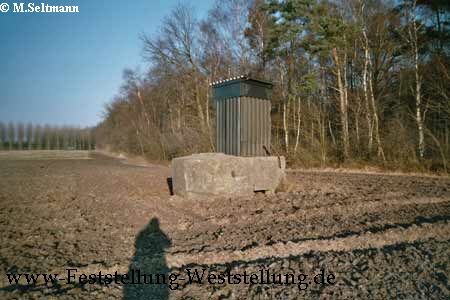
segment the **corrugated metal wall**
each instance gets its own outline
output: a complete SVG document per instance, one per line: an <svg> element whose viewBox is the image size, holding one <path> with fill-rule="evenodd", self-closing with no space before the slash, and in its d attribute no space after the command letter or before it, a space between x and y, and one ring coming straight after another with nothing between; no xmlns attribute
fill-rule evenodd
<svg viewBox="0 0 450 300"><path fill-rule="evenodd" d="M241 100L241 129L240 127L241 137L240 141L241 147L240 155L245 156L266 156L263 146L265 146L270 150L270 126L271 122L270 117L271 104L269 100L258 99L258 98L243 97Z"/></svg>
<svg viewBox="0 0 450 300"><path fill-rule="evenodd" d="M217 151L227 154L242 156L266 156L263 146L270 150L270 143L271 123L270 116L271 104L269 100L247 97L236 97L238 98L219 99L216 104L217 140Z"/></svg>

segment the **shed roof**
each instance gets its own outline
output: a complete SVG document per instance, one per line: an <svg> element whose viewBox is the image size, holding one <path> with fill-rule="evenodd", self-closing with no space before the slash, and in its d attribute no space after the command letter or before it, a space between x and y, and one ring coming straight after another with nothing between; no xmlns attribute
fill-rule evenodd
<svg viewBox="0 0 450 300"><path fill-rule="evenodd" d="M215 100L226 99L237 97L247 97L270 100L272 94L271 89L272 91L273 84L267 81L251 78L247 74L238 76L214 82L210 85L213 87L213 91Z"/></svg>
<svg viewBox="0 0 450 300"><path fill-rule="evenodd" d="M216 81L211 83L210 86L215 87L213 88L218 87L238 82L248 81L255 84L260 85L262 85L268 88L272 88L273 86L274 85L270 82L265 80L260 79L252 78L248 75L237 75L239 76L232 77L225 79Z"/></svg>

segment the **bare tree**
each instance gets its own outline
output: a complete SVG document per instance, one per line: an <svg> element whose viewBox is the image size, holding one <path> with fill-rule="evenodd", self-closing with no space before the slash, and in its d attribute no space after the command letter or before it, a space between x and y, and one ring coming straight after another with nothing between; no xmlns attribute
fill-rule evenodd
<svg viewBox="0 0 450 300"><path fill-rule="evenodd" d="M211 24L215 29L228 52L232 55L233 61L229 75L230 76L249 73L251 69L250 62L250 57L251 51L245 33L248 27L249 15L251 9L254 1L244 0L224 0L218 1L216 0L214 8L210 12ZM258 30L264 30L261 26ZM256 14L256 7L254 10Z"/></svg>
<svg viewBox="0 0 450 300"><path fill-rule="evenodd" d="M423 115L422 82L422 77L420 73L419 42L418 34L422 25L418 23L416 14L417 0L413 0L412 2L405 2L405 10L407 26L406 27L407 30L406 39L411 55L414 68L414 76L415 80L414 85L415 109L415 118L417 126L418 138L418 148L419 156L422 160L424 157L425 149L424 130Z"/></svg>
<svg viewBox="0 0 450 300"><path fill-rule="evenodd" d="M256 75L259 76L264 77L266 73L267 64L268 64L270 57L267 45L269 41L269 27L272 21L269 15L262 10L265 4L265 0L254 0L250 8L248 17L250 26L245 29L245 36L249 42L250 50L256 58Z"/></svg>
<svg viewBox="0 0 450 300"><path fill-rule="evenodd" d="M142 36L145 56L147 60L160 64L169 66L182 72L189 73L193 84L192 92L197 111L197 116L200 122L200 128L204 129L207 125L202 100L202 84L203 84L201 68L198 60L199 56L198 40L196 37L198 33L197 21L193 14L193 8L187 5L181 4L174 8L169 16L165 18L161 29L161 33L158 38L154 39L147 36Z"/></svg>
<svg viewBox="0 0 450 300"><path fill-rule="evenodd" d="M361 1L359 1L361 11L360 15L362 26L362 45L364 52L363 83L364 96L366 107L366 111L368 131L368 150L370 155L372 151L373 137L374 133L377 144L377 152L380 157L382 157L383 161L386 161L383 148L381 141L379 130L380 125L379 124L378 108L375 99L373 85L373 64L370 52L371 51L369 41L365 16L365 4Z"/></svg>
<svg viewBox="0 0 450 300"><path fill-rule="evenodd" d="M335 73L337 80L338 85L337 89L339 96L339 104L342 134L342 138L344 157L348 159L350 150L348 116L348 95L347 72L347 56L348 55L344 54L342 62L339 56L337 48L332 48L332 56L334 61L335 67Z"/></svg>
<svg viewBox="0 0 450 300"><path fill-rule="evenodd" d="M85 149L94 145L96 138L100 146L158 159L165 159L195 151L211 151L214 147L211 141L214 116L210 83L243 72L260 75L275 83L272 100L272 147L286 156L291 163L313 164L344 163L356 159L378 164L382 160L387 167L417 166L417 158L427 156L427 161L420 159L422 166L441 165L446 170L450 156L449 53L448 4L417 0L391 1L363 1L339 0L333 1L225 0L217 2L205 19L197 21L188 5L177 6L164 21L157 36L142 36L146 63L150 63L149 69L142 73L133 71L124 76L123 89L106 110L104 120L95 130L90 143L86 141L88 132L81 132L77 143L71 127L65 144Z"/></svg>

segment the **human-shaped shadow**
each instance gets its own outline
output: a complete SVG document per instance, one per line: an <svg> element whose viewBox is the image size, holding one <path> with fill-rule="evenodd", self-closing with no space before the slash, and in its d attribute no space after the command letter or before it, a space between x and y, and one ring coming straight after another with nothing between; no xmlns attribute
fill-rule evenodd
<svg viewBox="0 0 450 300"><path fill-rule="evenodd" d="M165 249L171 246L171 241L160 228L159 221L157 218L153 218L139 234L135 243L135 252L128 270L128 275L131 281L133 274L136 279L138 275L138 270L140 273L140 284L128 284L124 286L124 300L166 300L169 296L169 292L168 285L163 283L163 276L168 284L169 269L166 262L165 255ZM149 284L151 275L152 284ZM146 277L144 283L144 273Z"/></svg>

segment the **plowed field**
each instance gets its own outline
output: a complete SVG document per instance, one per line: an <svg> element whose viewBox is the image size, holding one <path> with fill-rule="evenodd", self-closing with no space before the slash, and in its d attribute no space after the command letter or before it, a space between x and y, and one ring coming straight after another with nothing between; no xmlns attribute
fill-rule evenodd
<svg viewBox="0 0 450 300"><path fill-rule="evenodd" d="M288 178L293 185L291 191L269 195L259 194L244 198L186 199L170 195L167 183L170 171L166 166L147 164L137 165L95 154L84 157L60 155L53 159L47 154L42 157L0 155L0 299L312 299L448 299L450 292L450 179L443 177L310 171L288 171ZM7 274L58 274L58 278L67 278L67 269L77 269L76 274L131 274L135 268L147 273L179 274L174 291L168 285L124 284L120 282L84 284L75 279L70 283L64 280L46 284L42 276L34 284L28 284L25 279L10 283ZM274 274L308 274L302 285L294 284L229 282L226 276L224 283L208 283L206 279L210 274L260 274L260 270L268 270ZM189 283L186 269L206 270L203 284ZM323 271L325 278L331 273L334 277L333 284L314 284L314 276Z"/></svg>

